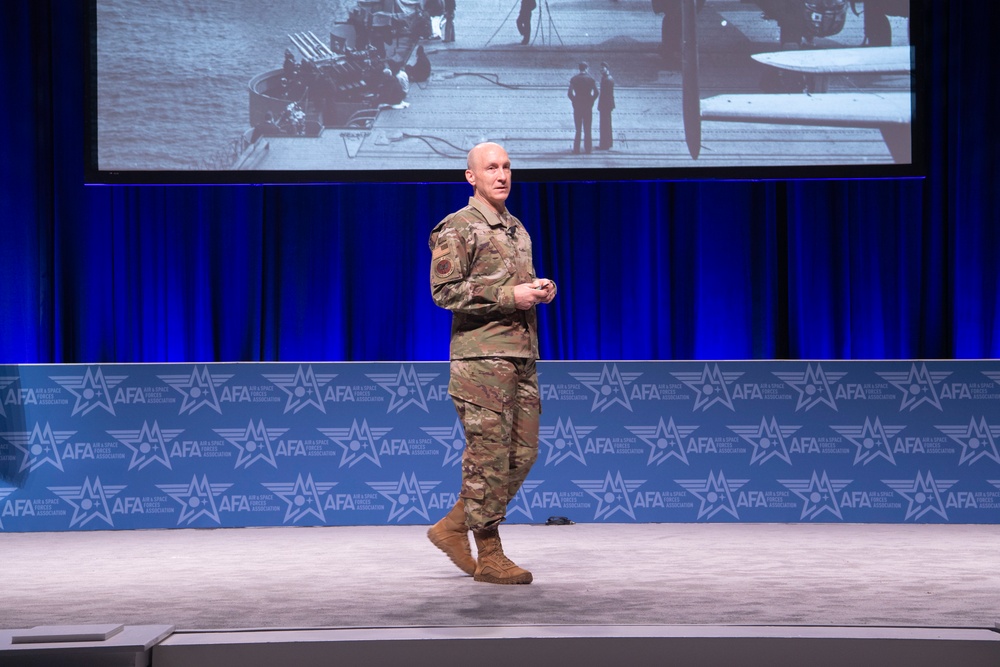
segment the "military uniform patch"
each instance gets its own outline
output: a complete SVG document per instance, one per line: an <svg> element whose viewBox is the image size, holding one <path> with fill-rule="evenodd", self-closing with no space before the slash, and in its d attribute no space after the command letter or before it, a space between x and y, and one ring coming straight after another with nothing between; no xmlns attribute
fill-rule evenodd
<svg viewBox="0 0 1000 667"><path fill-rule="evenodd" d="M443 243L433 252L432 261L433 278L438 281L445 280L454 274L456 269L454 260L448 244Z"/></svg>
<svg viewBox="0 0 1000 667"><path fill-rule="evenodd" d="M452 274L454 267L452 261L448 258L442 258L435 263L435 273L440 278L446 278Z"/></svg>

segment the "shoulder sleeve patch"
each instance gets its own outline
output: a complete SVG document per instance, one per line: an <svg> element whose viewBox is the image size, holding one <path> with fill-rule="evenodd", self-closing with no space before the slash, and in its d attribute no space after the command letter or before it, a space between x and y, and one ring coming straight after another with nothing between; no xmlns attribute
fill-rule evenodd
<svg viewBox="0 0 1000 667"><path fill-rule="evenodd" d="M441 282L446 281L456 273L456 265L454 256L448 244L442 244L433 251L431 264L432 270L432 280L435 282Z"/></svg>

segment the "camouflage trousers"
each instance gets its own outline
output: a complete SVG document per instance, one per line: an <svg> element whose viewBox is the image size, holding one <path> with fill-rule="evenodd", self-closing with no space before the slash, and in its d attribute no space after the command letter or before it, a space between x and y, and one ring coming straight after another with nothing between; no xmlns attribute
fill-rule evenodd
<svg viewBox="0 0 1000 667"><path fill-rule="evenodd" d="M505 520L507 506L519 490L538 454L540 402L534 359L506 358L452 359L449 389L465 431L466 443L462 464L462 484L460 496L464 501L467 525L475 532Z"/></svg>

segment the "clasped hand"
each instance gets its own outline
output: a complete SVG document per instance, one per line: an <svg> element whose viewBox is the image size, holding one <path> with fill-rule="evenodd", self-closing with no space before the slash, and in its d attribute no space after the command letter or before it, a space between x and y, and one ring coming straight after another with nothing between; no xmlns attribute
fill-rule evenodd
<svg viewBox="0 0 1000 667"><path fill-rule="evenodd" d="M531 282L519 284L514 287L514 297L516 309L527 310L539 303L551 303L555 296L556 292L556 286L551 280L543 279L537 279Z"/></svg>

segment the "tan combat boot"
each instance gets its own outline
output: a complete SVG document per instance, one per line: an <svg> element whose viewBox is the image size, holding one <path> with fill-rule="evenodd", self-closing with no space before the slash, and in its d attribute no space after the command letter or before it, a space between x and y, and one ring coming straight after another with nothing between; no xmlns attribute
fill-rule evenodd
<svg viewBox="0 0 1000 667"><path fill-rule="evenodd" d="M471 550L465 518L464 501L459 499L455 506L449 511L447 515L429 529L427 533L429 540L447 555L455 565L468 575L474 575L476 570L476 560L472 557Z"/></svg>
<svg viewBox="0 0 1000 667"><path fill-rule="evenodd" d="M498 531L495 527L475 532L474 535L478 550L478 562L474 575L475 581L499 584L530 584L533 578L530 572L517 566L504 555Z"/></svg>

